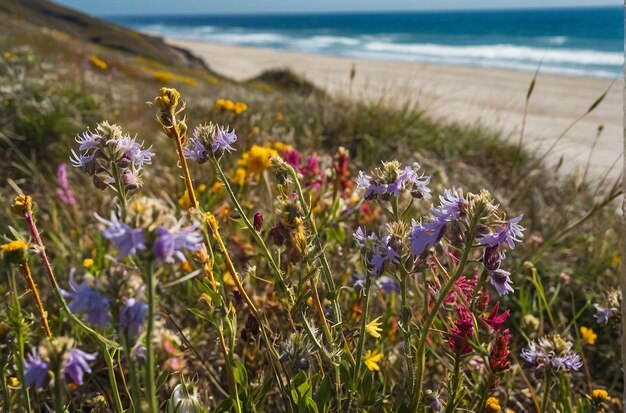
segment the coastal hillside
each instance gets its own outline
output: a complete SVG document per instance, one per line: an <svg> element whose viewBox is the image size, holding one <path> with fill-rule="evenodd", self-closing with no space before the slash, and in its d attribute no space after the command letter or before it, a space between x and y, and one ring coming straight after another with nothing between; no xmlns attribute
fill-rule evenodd
<svg viewBox="0 0 626 413"><path fill-rule="evenodd" d="M396 94L378 99L360 99L361 83L347 97L331 93L286 68L275 68L243 80L233 68L216 74L209 55L204 63L185 50L44 1L0 1L3 30L0 40L0 161L0 294L10 305L0 306L0 411L88 411L99 412L252 411L308 412L377 411L569 412L620 411L623 382L619 358L621 219L615 212L621 195L621 178L607 175L591 180L588 173L567 174L518 143L505 140L490 119L463 123L431 117L420 100L402 101ZM537 93L532 82L524 94Z"/></svg>

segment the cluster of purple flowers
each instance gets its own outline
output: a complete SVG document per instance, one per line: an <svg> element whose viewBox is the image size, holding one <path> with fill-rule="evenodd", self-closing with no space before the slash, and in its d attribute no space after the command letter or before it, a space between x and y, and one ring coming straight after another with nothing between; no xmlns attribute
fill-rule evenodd
<svg viewBox="0 0 626 413"><path fill-rule="evenodd" d="M480 244L486 246L483 258L484 265L490 272L490 282L500 296L513 292L512 283L509 272L500 268L501 261L505 258L505 250L507 247L511 249L515 249L515 243L522 241L524 228L518 225L524 215L520 215L505 222L497 227L495 231L482 236L476 239Z"/></svg>
<svg viewBox="0 0 626 413"><path fill-rule="evenodd" d="M446 189L440 197L440 204L439 208L432 208L433 216L431 220L424 224L413 221L409 235L409 241L412 254L417 257L440 240L443 235L444 229L447 224L459 218L461 213L465 211L467 203L460 189L454 188L450 190Z"/></svg>
<svg viewBox="0 0 626 413"><path fill-rule="evenodd" d="M172 263L175 257L184 262L186 259L183 253L184 250L194 251L198 249L203 239L198 230L199 224L195 223L191 226L168 229L162 226L157 227L155 232L156 236L152 250L156 259L161 262ZM107 227L102 231L103 236L114 243L118 251L118 259L122 259L127 256L131 255L135 255L141 250L147 250L146 237L142 228L133 228L129 225L120 221L113 212L109 221L100 217L97 218Z"/></svg>
<svg viewBox="0 0 626 413"><path fill-rule="evenodd" d="M385 294L396 293L400 292L400 286L398 282L394 278L384 275L377 278L375 282L375 286L382 292ZM355 291L359 292L363 290L365 283L365 276L356 274L351 275L351 282L355 290Z"/></svg>
<svg viewBox="0 0 626 413"><path fill-rule="evenodd" d="M111 318L109 312L109 300L103 296L100 292L95 289L91 288L86 280L79 284L75 281L75 269L71 268L69 276L71 291L62 290L62 294L69 298L68 308L74 313L84 313L89 323L100 328L106 328L110 323Z"/></svg>
<svg viewBox="0 0 626 413"><path fill-rule="evenodd" d="M91 176L96 187L103 190L114 184L116 179L120 179L127 191L142 187L141 173L144 166L152 163L152 159L155 154L152 150L152 146L144 149L142 144L129 136L123 135L121 129L116 125L111 125L106 122L103 122L96 127L96 133L89 131L84 132L82 136L78 136L75 140L79 145L78 152L73 149L70 159L72 166L79 168Z"/></svg>
<svg viewBox="0 0 626 413"><path fill-rule="evenodd" d="M571 350L573 345L571 341L567 341L557 334L540 338L537 342L531 341L526 348L522 350L521 356L525 363L526 367L532 367L538 370L550 369L556 371L563 369L575 371L579 370L582 365L581 357L575 352Z"/></svg>
<svg viewBox="0 0 626 413"><path fill-rule="evenodd" d="M398 169L393 163L385 163L381 169L375 170L371 177L360 170L357 180L357 187L365 190L364 195L365 199L372 200L379 197L384 200L389 200L392 196L398 198L402 191L408 190L414 198L431 198L430 191L427 185L430 183L430 176L423 176L418 174L419 165L416 163L411 166L407 166L402 170Z"/></svg>
<svg viewBox="0 0 626 413"><path fill-rule="evenodd" d="M192 159L200 163L206 162L209 158L210 153L219 158L225 151L231 152L236 150L232 145L237 139L234 129L230 131L222 126L211 123L204 125L200 125L196 127L191 137L183 149L183 153L187 158Z"/></svg>
<svg viewBox="0 0 626 413"><path fill-rule="evenodd" d="M67 349L63 357L62 372L65 378L78 385L82 385L84 381L84 374L92 372L89 362L96 360L97 353L88 353L76 348ZM25 381L27 386L42 388L48 383L50 376L50 371L49 362L42 359L41 355L33 348L24 361Z"/></svg>
<svg viewBox="0 0 626 413"><path fill-rule="evenodd" d="M391 235L388 235L381 238L373 232L368 236L360 226L354 234L357 243L367 258L368 269L374 277L381 274L384 268L385 264L399 264L400 255L391 245Z"/></svg>

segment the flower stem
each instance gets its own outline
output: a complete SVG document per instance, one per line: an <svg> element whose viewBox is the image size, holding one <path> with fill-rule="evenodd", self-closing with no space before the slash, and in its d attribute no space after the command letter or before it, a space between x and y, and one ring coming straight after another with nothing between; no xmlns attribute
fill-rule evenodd
<svg viewBox="0 0 626 413"><path fill-rule="evenodd" d="M111 354L105 343L101 343L101 350L107 366L109 381L113 395L114 403L115 401L116 411L119 413L123 413L124 411L121 400L117 383L113 361L115 349Z"/></svg>
<svg viewBox="0 0 626 413"><path fill-rule="evenodd" d="M361 366L363 362L362 358L366 332L365 330L367 322L368 312L368 307L371 283L371 276L368 271L366 276L366 280L364 288L362 292L363 293L362 298L361 321L359 331L359 335L356 352L355 363L355 369L352 381L353 392L351 393L349 406L351 403L353 395L357 388L360 375Z"/></svg>
<svg viewBox="0 0 626 413"><path fill-rule="evenodd" d="M416 382L416 386L413 393L414 395L410 411L417 412L423 395L423 388L422 390L424 375L425 359L426 341L431 327L447 295L463 272L471 250L480 214L476 212L471 222L464 248L463 254L456 271L454 274L443 287L439 293L437 300L431 309L428 317L423 325L417 346L416 361L417 367Z"/></svg>
<svg viewBox="0 0 626 413"><path fill-rule="evenodd" d="M47 313L44 309L37 287L32 277L31 271L27 261L25 258L24 261L19 264L19 268L28 286L33 295L34 300L36 304L38 312L39 312L42 324L42 327L48 339L52 339L52 334L48 322L47 317Z"/></svg>
<svg viewBox="0 0 626 413"><path fill-rule="evenodd" d="M134 413L141 413L141 389L138 378L136 365L135 361L131 355L131 347L129 342L126 339L124 342L127 360L128 361L131 386L131 391L133 410Z"/></svg>
<svg viewBox="0 0 626 413"><path fill-rule="evenodd" d="M146 362L144 374L149 410L151 412L158 412L158 405L156 396L155 375L155 359L153 339L155 309L156 287L156 281L153 269L153 260L148 260L145 276L145 280L147 288L148 309L146 331Z"/></svg>
<svg viewBox="0 0 626 413"><path fill-rule="evenodd" d="M456 353L455 357L453 373L452 378L450 384L449 392L450 396L446 408L446 413L452 413L454 408L456 405L456 400L458 396L460 372L460 362L461 356Z"/></svg>
<svg viewBox="0 0 626 413"><path fill-rule="evenodd" d="M20 382L20 389L26 413L32 412L28 388L25 382L24 366L25 344L25 339L24 335L25 331L25 325L22 316L22 314L14 271L12 269L8 278L12 294L13 308L15 324L19 323L16 328L17 360L16 359L17 372ZM5 405L9 406L10 411L10 406L8 403Z"/></svg>

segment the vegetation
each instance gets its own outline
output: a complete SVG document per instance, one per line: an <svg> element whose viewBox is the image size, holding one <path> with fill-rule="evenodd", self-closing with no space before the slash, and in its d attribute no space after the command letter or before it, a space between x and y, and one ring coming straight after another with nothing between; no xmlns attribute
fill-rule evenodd
<svg viewBox="0 0 626 413"><path fill-rule="evenodd" d="M429 119L419 107L391 102L360 102L331 98L289 72L273 72L241 84L222 78L154 42L165 58L149 53L153 46L128 51L45 29L6 14L7 36L0 40L0 146L3 158L0 218L2 226L0 291L8 304L0 309L1 411L420 411L619 411L623 383L619 361L620 294L616 292L621 245L614 200L620 195L619 182L593 181L581 176L562 176L519 147L484 127L442 123Z"/></svg>

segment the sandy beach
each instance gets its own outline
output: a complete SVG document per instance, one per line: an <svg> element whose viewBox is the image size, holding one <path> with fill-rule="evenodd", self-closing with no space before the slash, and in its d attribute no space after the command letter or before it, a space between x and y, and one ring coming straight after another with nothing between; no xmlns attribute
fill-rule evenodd
<svg viewBox="0 0 626 413"><path fill-rule="evenodd" d="M350 92L350 71L353 63L356 69L351 97L357 99L379 99L383 97L392 102L403 103L411 99L433 117L472 124L478 123L501 130L504 136L517 142L520 135L526 94L534 73L491 69L365 60L264 49L222 45L190 40L168 39L169 43L186 48L205 60L214 71L236 80L249 79L268 69L277 68L289 68L334 95L347 96ZM561 76L540 73L529 104L524 143L542 155L571 123L586 112L592 103L607 90L612 81L607 79ZM593 145L599 125L604 125L604 130L591 157L590 174L599 179L614 162L618 161L611 175L616 176L621 173L623 148L622 101L623 80L615 81L604 100L594 111L572 127L546 159L553 164L563 158L562 171L582 173Z"/></svg>

